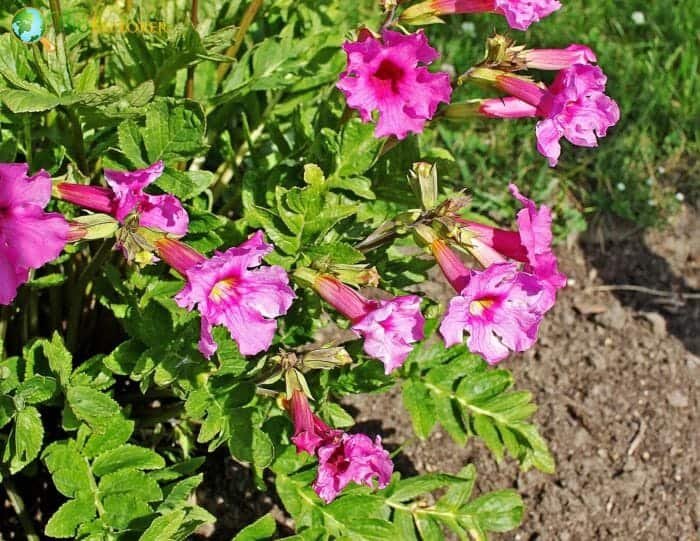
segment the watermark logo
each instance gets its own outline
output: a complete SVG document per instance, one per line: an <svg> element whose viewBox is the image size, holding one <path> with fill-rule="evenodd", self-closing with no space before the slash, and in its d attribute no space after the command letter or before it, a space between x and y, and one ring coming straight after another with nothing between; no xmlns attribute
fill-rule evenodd
<svg viewBox="0 0 700 541"><path fill-rule="evenodd" d="M29 44L35 43L43 38L46 29L44 20L41 13L38 9L31 7L26 7L19 10L13 17L11 25L12 30L16 37L24 43Z"/></svg>
<svg viewBox="0 0 700 541"><path fill-rule="evenodd" d="M67 12L60 15L59 24L63 32L90 32L94 34L135 33L164 33L169 30L167 22L161 21L135 21L128 18L125 13L114 11L114 5L98 14L90 16L84 13L76 12ZM54 48L52 43L45 38L46 23L42 13L35 7L24 7L15 13L11 23L12 32L21 41L26 44L33 44L40 41L45 47L50 49Z"/></svg>

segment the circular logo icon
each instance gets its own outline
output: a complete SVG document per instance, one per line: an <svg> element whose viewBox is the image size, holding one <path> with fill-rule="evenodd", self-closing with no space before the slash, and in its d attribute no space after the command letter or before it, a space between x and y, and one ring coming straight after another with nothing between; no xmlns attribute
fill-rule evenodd
<svg viewBox="0 0 700 541"><path fill-rule="evenodd" d="M14 34L24 43L29 44L34 43L41 39L45 30L45 25L43 17L38 9L31 7L26 7L19 10L14 16L11 25Z"/></svg>

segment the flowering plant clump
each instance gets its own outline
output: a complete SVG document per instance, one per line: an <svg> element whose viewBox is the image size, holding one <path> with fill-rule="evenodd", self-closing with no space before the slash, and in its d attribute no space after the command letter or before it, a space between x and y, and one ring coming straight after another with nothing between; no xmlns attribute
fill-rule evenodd
<svg viewBox="0 0 700 541"><path fill-rule="evenodd" d="M28 538L186 540L210 524L224 537L234 535L196 497L206 471L223 472L220 447L251 474L251 490L268 491L289 515L298 539L443 539L450 530L462 540L517 528L524 515L523 501L509 488L472 497L476 467L407 477L394 460L400 444L359 426L341 404L344 394L383 392L398 386L418 438L429 438L438 422L459 446L480 437L500 461L506 454L523 468L554 472L554 460L531 418L536 409L530 393L514 389L507 365L524 361L519 354L536 346L540 325L567 282L552 246L554 214L531 186L503 183L503 224L498 225L449 172L450 149L435 142L445 122L536 118L537 148L554 167L560 158L562 138L577 146L594 147L619 120L619 107L606 93L606 77L590 47L528 48L498 34L487 38L487 57L460 67L461 77L437 62L444 54L418 26L475 13L500 14L514 30L524 30L562 7L557 1L365 1L352 6L336 1L194 3L185 15L141 3L139 16L162 21L167 33L73 33L62 25L61 2L51 0L50 18L56 26L45 40L27 44L0 33L2 100L0 203L0 477ZM234 539L277 539L275 519L268 513ZM35 486L49 487L51 504L30 517L24 504ZM459 102L461 86L474 83L501 96ZM549 80L537 81L519 72L530 69L553 71ZM92 16L109 18L112 10L97 6ZM74 13L89 16L76 0Z"/></svg>

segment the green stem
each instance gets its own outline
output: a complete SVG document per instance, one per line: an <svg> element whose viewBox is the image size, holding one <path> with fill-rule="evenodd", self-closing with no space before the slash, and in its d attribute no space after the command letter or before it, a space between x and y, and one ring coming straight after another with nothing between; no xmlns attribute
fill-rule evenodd
<svg viewBox="0 0 700 541"><path fill-rule="evenodd" d="M241 24L234 38L233 43L226 52L226 57L235 58L242 44L246 34L256 15L262 5L263 0L253 0L245 12L241 21ZM217 86L221 83L230 68L230 64L221 64L217 70Z"/></svg>
<svg viewBox="0 0 700 541"><path fill-rule="evenodd" d="M4 343L11 314L11 306L2 306L0 309L0 362L4 360L6 356L6 349Z"/></svg>
<svg viewBox="0 0 700 541"><path fill-rule="evenodd" d="M75 352L80 329L80 322L84 299L87 288L97 272L101 268L111 255L111 243L104 241L101 246L82 272L77 281L76 286L73 290L73 296L69 308L68 316L67 339L66 338L67 346L70 351Z"/></svg>
<svg viewBox="0 0 700 541"><path fill-rule="evenodd" d="M194 96L194 88L195 66L189 66L187 70L187 77L185 93L185 97L188 99L192 99ZM192 0L190 19L193 27L196 30L198 23L198 0Z"/></svg>
<svg viewBox="0 0 700 541"><path fill-rule="evenodd" d="M25 156L26 162L29 166L30 172L32 169L33 158L32 147L31 118L31 115L28 113L23 116L24 138Z"/></svg>
<svg viewBox="0 0 700 541"><path fill-rule="evenodd" d="M35 531L34 526L28 514L23 501L16 489L15 485L9 476L9 472L3 470L2 475L3 479L2 484L6 491L10 502L14 510L18 517L25 534L28 541L40 541L40 538Z"/></svg>

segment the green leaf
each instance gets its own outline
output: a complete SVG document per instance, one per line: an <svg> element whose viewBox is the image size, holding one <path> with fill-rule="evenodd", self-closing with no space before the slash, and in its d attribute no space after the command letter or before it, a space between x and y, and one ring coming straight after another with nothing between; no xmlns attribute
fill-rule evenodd
<svg viewBox="0 0 700 541"><path fill-rule="evenodd" d="M10 396L4 395L0 395L0 428L1 428L8 424L14 415L15 413L15 404L13 400Z"/></svg>
<svg viewBox="0 0 700 541"><path fill-rule="evenodd" d="M84 455L91 458L117 447L128 441L133 432L135 424L133 420L124 419L121 415L117 415L110 418L110 422L106 425L97 427L93 427L92 432L87 441L84 447Z"/></svg>
<svg viewBox="0 0 700 541"><path fill-rule="evenodd" d="M5 89L0 93L0 97L7 108L14 113L25 113L47 111L53 109L58 106L61 102L59 97L49 93L35 90L17 90Z"/></svg>
<svg viewBox="0 0 700 541"><path fill-rule="evenodd" d="M390 502L404 502L412 499L418 496L438 489L446 486L461 485L470 481L457 476L435 473L437 474L428 474L400 480L397 484L395 489L389 498Z"/></svg>
<svg viewBox="0 0 700 541"><path fill-rule="evenodd" d="M519 526L522 521L524 513L524 508L521 497L514 491L510 490L504 490L486 494L474 500L462 508L465 513L474 515L480 526L486 531L503 532L511 530Z"/></svg>
<svg viewBox="0 0 700 541"><path fill-rule="evenodd" d="M16 392L15 399L27 404L38 404L47 401L53 396L57 389L56 380L50 377L35 375L21 383L18 387Z"/></svg>
<svg viewBox="0 0 700 541"><path fill-rule="evenodd" d="M165 466L164 459L159 455L150 449L140 447L133 445L127 444L106 452L98 456L93 463L93 471L95 475L102 476L123 469L136 469L141 470L158 469Z"/></svg>
<svg viewBox="0 0 700 541"><path fill-rule="evenodd" d="M403 383L402 391L403 403L410 414L413 426L415 432L421 439L425 439L431 432L437 420L434 403L429 390L422 382L415 380L408 380Z"/></svg>
<svg viewBox="0 0 700 541"><path fill-rule="evenodd" d="M53 482L57 490L62 494L70 498L76 498L82 495L89 495L92 491L93 478L86 460L78 450L73 440L64 440L53 443L46 448L42 456L45 464L52 476Z"/></svg>
<svg viewBox="0 0 700 541"><path fill-rule="evenodd" d="M363 174L372 167L384 143L384 139L379 139L374 136L374 123L363 123L358 117L348 121L343 129L336 173L340 177L358 176Z"/></svg>
<svg viewBox="0 0 700 541"><path fill-rule="evenodd" d="M270 539L275 535L277 529L275 520L271 514L267 514L246 527L235 536L232 541L262 541Z"/></svg>
<svg viewBox="0 0 700 541"><path fill-rule="evenodd" d="M104 365L115 374L122 375L129 375L133 370L140 356L144 350L143 344L139 340L131 339L122 343L107 356L103 360Z"/></svg>
<svg viewBox="0 0 700 541"><path fill-rule="evenodd" d="M187 513L183 510L175 510L171 512L155 519L139 538L139 541L170 541L177 538L175 535L183 522Z"/></svg>
<svg viewBox="0 0 700 541"><path fill-rule="evenodd" d="M55 538L75 538L76 529L79 525L89 522L95 517L96 513L94 502L90 500L77 499L68 501L61 506L48 521L44 532L47 536Z"/></svg>
<svg viewBox="0 0 700 541"><path fill-rule="evenodd" d="M42 446L44 431L39 412L35 407L29 406L17 412L13 429L6 445L3 457L3 462L9 462L10 468L10 472L13 474L17 473L38 456Z"/></svg>
<svg viewBox="0 0 700 541"><path fill-rule="evenodd" d="M72 362L72 356L65 346L63 340L58 332L54 332L51 341L43 341L43 348L44 354L48 360L49 366L58 379L62 387L68 386L70 375L73 369Z"/></svg>
<svg viewBox="0 0 700 541"><path fill-rule="evenodd" d="M108 474L101 478L98 486L99 492L103 497L114 496L134 495L137 499L147 502L158 501L162 499L162 492L157 482L149 477L143 472L135 470L120 470L116 472Z"/></svg>
<svg viewBox="0 0 700 541"><path fill-rule="evenodd" d="M111 422L112 418L120 413L120 409L118 403L105 394L91 388L83 386L77 386L68 388L67 395L67 400L72 410L78 419L83 420L93 427L106 427Z"/></svg>
<svg viewBox="0 0 700 541"><path fill-rule="evenodd" d="M188 498L202 482L203 478L203 474L199 474L182 480L174 484L166 489L166 495L165 499L158 509L158 512L162 513L169 510L178 509L188 504Z"/></svg>

